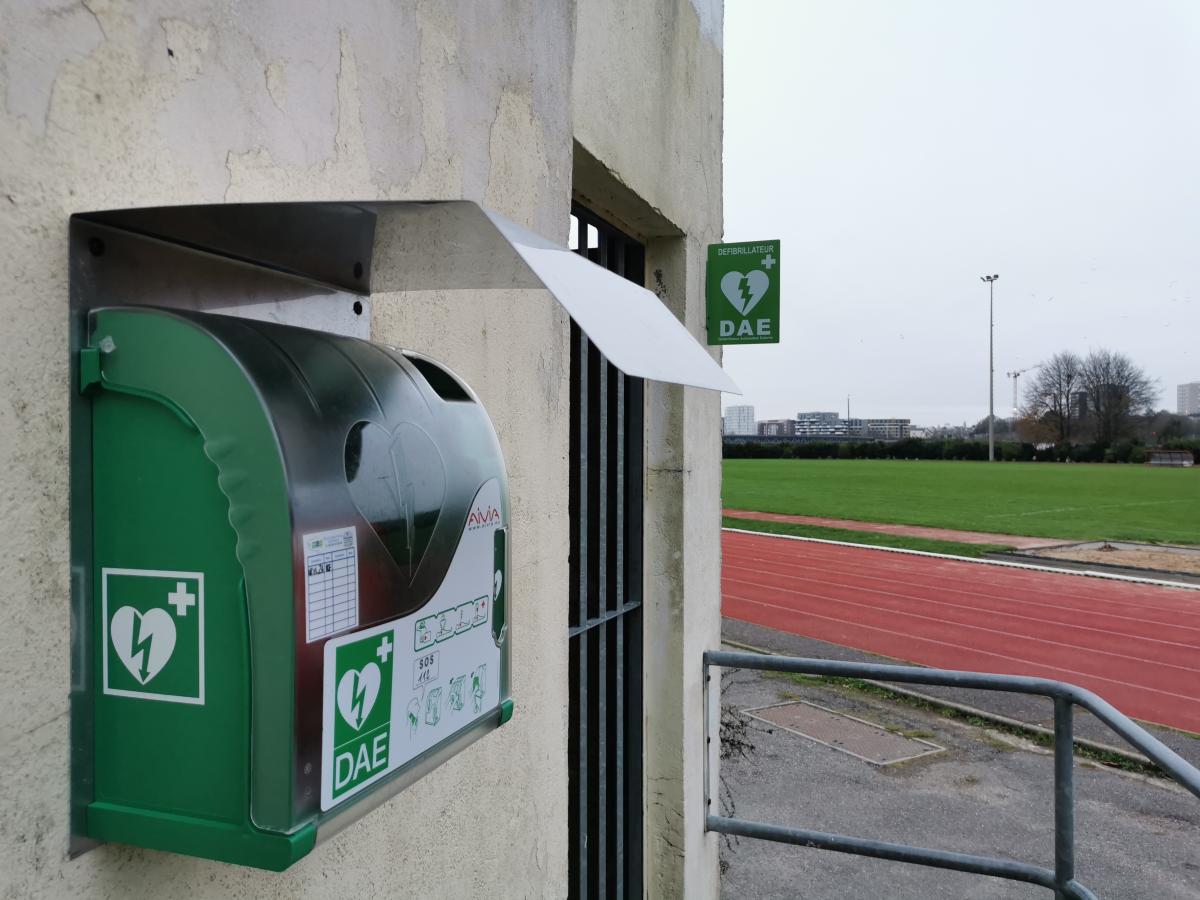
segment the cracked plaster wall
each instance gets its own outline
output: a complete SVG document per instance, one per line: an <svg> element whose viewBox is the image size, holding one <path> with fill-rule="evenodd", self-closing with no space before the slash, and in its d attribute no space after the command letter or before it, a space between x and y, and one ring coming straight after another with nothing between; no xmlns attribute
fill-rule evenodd
<svg viewBox="0 0 1200 900"><path fill-rule="evenodd" d="M507 896L563 896L566 879L566 617L560 594L566 581L567 319L543 292L375 297L371 333L378 339L432 353L465 376L482 396L501 433L513 487L514 720L279 875L111 845L67 861L68 797L67 294L67 218L76 211L151 205L267 200L467 198L477 200L554 239L563 241L571 189L569 91L575 10L569 2L366 2L331 4L309 0L86 0L0 0L0 384L0 513L10 565L0 595L6 625L0 635L0 752L0 897L129 896L496 896L496 879L505 877Z"/></svg>

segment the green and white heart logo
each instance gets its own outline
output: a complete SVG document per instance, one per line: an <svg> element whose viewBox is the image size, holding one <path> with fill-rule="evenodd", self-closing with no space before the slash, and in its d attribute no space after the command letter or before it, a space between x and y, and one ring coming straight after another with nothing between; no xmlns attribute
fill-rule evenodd
<svg viewBox="0 0 1200 900"><path fill-rule="evenodd" d="M729 271L722 278L720 284L722 292L730 304L743 316L748 316L751 311L759 302L769 288L770 280L767 274L760 270L753 270L746 274L736 271Z"/></svg>
<svg viewBox="0 0 1200 900"><path fill-rule="evenodd" d="M341 798L353 793L383 774L396 764L391 752L394 684L397 672L395 646L399 633L390 626L378 626L366 637L354 635L325 644L322 745L322 809L328 809Z"/></svg>
<svg viewBox="0 0 1200 900"><path fill-rule="evenodd" d="M711 345L779 343L780 294L779 240L709 244L705 285L707 343Z"/></svg>
<svg viewBox="0 0 1200 900"><path fill-rule="evenodd" d="M103 631L102 686L105 695L199 705L204 705L204 573L102 567L100 591L100 612Z"/></svg>
<svg viewBox="0 0 1200 900"><path fill-rule="evenodd" d="M342 717L354 730L359 730L369 715L379 695L381 682L380 668L373 662L369 662L361 669L350 669L344 672L338 684L336 692L336 703Z"/></svg>
<svg viewBox="0 0 1200 900"><path fill-rule="evenodd" d="M176 644L176 628L171 616L165 609L153 608L142 613L130 606L122 606L113 615L110 626L111 640L118 659L140 684L145 685L159 673L171 658Z"/></svg>

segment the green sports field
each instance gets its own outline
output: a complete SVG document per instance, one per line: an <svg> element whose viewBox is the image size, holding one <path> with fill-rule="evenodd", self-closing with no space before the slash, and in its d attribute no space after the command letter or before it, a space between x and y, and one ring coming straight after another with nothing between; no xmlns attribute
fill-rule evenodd
<svg viewBox="0 0 1200 900"><path fill-rule="evenodd" d="M1133 540L1200 545L1200 468L1168 469L1134 465L1098 464L994 463L938 461L737 459L724 461L723 503L726 508L841 518L862 521L910 524L1075 540Z"/></svg>

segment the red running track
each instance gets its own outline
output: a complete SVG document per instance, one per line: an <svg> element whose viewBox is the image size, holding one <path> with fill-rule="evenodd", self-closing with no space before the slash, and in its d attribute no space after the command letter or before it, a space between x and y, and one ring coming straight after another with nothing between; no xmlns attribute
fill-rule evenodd
<svg viewBox="0 0 1200 900"><path fill-rule="evenodd" d="M1200 591L1110 580L727 531L723 533L723 614L732 618L896 659L934 667L1045 677L1074 683L1093 691L1131 717L1200 733Z"/></svg>

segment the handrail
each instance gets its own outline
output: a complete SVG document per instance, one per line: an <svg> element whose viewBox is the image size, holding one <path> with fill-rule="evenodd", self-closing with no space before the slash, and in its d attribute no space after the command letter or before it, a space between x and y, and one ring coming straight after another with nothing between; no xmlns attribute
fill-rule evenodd
<svg viewBox="0 0 1200 900"><path fill-rule="evenodd" d="M1054 891L1060 900L1095 900L1095 894L1074 880L1073 705L1088 710L1195 796L1200 797L1200 771L1093 692L1068 683L1042 678L868 663L847 662L753 653L709 650L703 656L706 692L711 666L834 677L866 678L885 682L956 687L1045 696L1054 700L1055 724L1054 754L1055 870L1018 861L950 852L768 824L709 814L705 817L707 830L1008 879L1041 885Z"/></svg>

